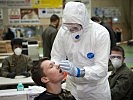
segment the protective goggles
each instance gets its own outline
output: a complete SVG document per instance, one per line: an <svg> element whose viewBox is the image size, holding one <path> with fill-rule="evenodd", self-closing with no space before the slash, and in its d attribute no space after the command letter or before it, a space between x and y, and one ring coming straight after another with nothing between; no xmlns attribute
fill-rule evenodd
<svg viewBox="0 0 133 100"><path fill-rule="evenodd" d="M64 23L63 25L62 23L62 28L65 30L67 30L73 33L80 31L82 29L82 25L75 23Z"/></svg>
<svg viewBox="0 0 133 100"><path fill-rule="evenodd" d="M110 54L110 59L119 58L117 59L122 59L122 55L112 54L111 56Z"/></svg>

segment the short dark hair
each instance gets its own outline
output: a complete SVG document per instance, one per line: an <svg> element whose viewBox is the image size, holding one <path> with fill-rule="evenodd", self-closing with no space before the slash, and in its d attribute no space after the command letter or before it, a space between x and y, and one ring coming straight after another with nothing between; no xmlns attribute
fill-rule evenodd
<svg viewBox="0 0 133 100"><path fill-rule="evenodd" d="M125 53L123 48L120 46L115 46L110 50L113 51L117 51L122 52L122 56L125 57Z"/></svg>
<svg viewBox="0 0 133 100"><path fill-rule="evenodd" d="M15 38L11 40L11 46L13 51L13 46L16 45L22 46L22 44L23 40L19 38Z"/></svg>
<svg viewBox="0 0 133 100"><path fill-rule="evenodd" d="M53 14L50 18L50 22L56 22L54 21L59 20L59 16L55 14Z"/></svg>
<svg viewBox="0 0 133 100"><path fill-rule="evenodd" d="M37 65L34 65L31 70L31 72L32 76L31 74L32 79L36 84L36 85L44 87L46 87L46 84L41 81L41 79L44 75L45 77L45 73L43 73L43 69L41 67L42 62L46 60L50 60L49 59L48 57L43 57L45 58L40 59Z"/></svg>
<svg viewBox="0 0 133 100"><path fill-rule="evenodd" d="M76 0L73 2L81 2L81 0Z"/></svg>
<svg viewBox="0 0 133 100"><path fill-rule="evenodd" d="M92 15L91 20L95 22L100 22L100 21L99 17L93 16Z"/></svg>

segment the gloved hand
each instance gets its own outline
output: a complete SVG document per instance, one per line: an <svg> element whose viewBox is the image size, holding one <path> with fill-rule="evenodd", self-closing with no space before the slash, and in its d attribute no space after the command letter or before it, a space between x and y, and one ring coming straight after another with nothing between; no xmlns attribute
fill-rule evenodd
<svg viewBox="0 0 133 100"><path fill-rule="evenodd" d="M9 73L7 76L7 78L13 78L11 79L15 78L16 74L15 72L11 72L13 73Z"/></svg>
<svg viewBox="0 0 133 100"><path fill-rule="evenodd" d="M85 70L83 68L82 70L79 68L75 67L72 63L67 60L64 60L59 63L60 64L60 68L64 71L68 73L69 75L77 77L83 77L85 74Z"/></svg>
<svg viewBox="0 0 133 100"><path fill-rule="evenodd" d="M25 71L20 74L26 77L29 77L30 75L30 73Z"/></svg>

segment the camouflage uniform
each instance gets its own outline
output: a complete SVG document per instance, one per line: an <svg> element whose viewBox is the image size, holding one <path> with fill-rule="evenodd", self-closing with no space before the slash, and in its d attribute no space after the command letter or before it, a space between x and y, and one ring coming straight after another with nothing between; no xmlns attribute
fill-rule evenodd
<svg viewBox="0 0 133 100"><path fill-rule="evenodd" d="M19 75L23 72L26 71L30 71L30 70L32 66L32 62L31 58L26 55L21 54L19 57L15 56L15 54L12 55L6 58L2 61L2 67L1 72L3 77L7 77L8 74L14 72L17 74L15 75Z"/></svg>
<svg viewBox="0 0 133 100"><path fill-rule="evenodd" d="M60 94L55 94L49 93L46 91L45 91L39 95L39 96L34 99L35 100L76 100L72 94L70 93L71 92L64 89L63 88Z"/></svg>

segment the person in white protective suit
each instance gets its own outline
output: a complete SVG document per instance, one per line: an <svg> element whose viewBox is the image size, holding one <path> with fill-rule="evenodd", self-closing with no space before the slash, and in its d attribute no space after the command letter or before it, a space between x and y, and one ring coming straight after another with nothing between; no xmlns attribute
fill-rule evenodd
<svg viewBox="0 0 133 100"><path fill-rule="evenodd" d="M66 3L63 14L62 25L58 32L54 42L53 45L51 53L51 60L59 63L62 70L68 73L68 76L66 82L66 89L70 90L73 95L75 96L76 100L111 100L110 89L108 81L107 73L108 71L108 64L110 49L110 40L108 31L102 26L90 20L89 17L87 10L84 4L80 2L71 2L73 1Z"/></svg>

